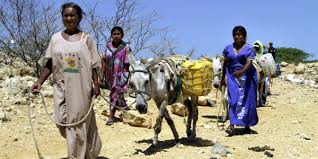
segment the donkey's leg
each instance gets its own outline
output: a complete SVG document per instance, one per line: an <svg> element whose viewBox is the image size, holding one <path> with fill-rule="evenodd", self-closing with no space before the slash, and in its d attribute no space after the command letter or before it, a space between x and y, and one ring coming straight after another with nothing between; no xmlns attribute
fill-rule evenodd
<svg viewBox="0 0 318 159"><path fill-rule="evenodd" d="M194 96L192 97L191 98L192 103L193 115L193 119L192 134L190 138L191 141L195 141L196 137L196 125L198 118L198 96Z"/></svg>
<svg viewBox="0 0 318 159"><path fill-rule="evenodd" d="M263 71L262 71L260 72L259 73L258 91L258 101L257 105L258 107L262 107L263 103L262 102L263 88L265 81L265 75Z"/></svg>
<svg viewBox="0 0 318 159"><path fill-rule="evenodd" d="M188 117L186 125L186 129L187 137L190 137L192 133L191 130L191 124L193 116L193 109L192 105L191 100L188 99L184 101L184 103L188 110Z"/></svg>
<svg viewBox="0 0 318 159"><path fill-rule="evenodd" d="M263 106L263 101L262 96L263 98L263 92L264 82L262 79L259 84L258 93L258 106L261 107Z"/></svg>
<svg viewBox="0 0 318 159"><path fill-rule="evenodd" d="M228 101L228 97L227 88L225 88L224 93L223 95L222 93L223 99L222 100L223 106L223 110L225 113L225 117L222 116L222 121L225 122L229 119L229 110Z"/></svg>
<svg viewBox="0 0 318 159"><path fill-rule="evenodd" d="M174 123L170 116L168 111L166 110L168 109L165 109L164 113L165 111L165 116L164 116L168 124L171 129L171 131L172 131L175 138L176 143L179 143L179 136Z"/></svg>
<svg viewBox="0 0 318 159"><path fill-rule="evenodd" d="M165 113L167 102L167 101L165 100L160 103L160 104L156 102L156 104L159 110L159 114L156 120L155 127L154 125L154 130L155 136L154 134L153 144L154 146L157 145L158 141L158 135L161 131L162 122L164 115L165 117Z"/></svg>

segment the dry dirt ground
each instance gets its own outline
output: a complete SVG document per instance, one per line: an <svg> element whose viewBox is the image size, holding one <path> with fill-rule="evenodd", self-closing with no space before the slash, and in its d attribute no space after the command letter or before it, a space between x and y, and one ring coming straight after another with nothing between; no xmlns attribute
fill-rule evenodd
<svg viewBox="0 0 318 159"><path fill-rule="evenodd" d="M107 104L99 105L95 106L97 117L97 122L103 145L100 155L101 159L106 158L115 159L120 158L124 159L143 158L166 158L195 159L223 158L219 155L213 154L211 150L214 143L218 142L226 146L231 153L226 158L269 158L262 152L255 152L248 149L250 147L267 145L276 150L270 151L275 158L302 158L306 159L313 158L318 158L318 90L288 83L276 78L271 88L272 95L268 97L268 103L266 107L258 108L259 123L252 129L258 133L254 134L246 134L228 137L226 133L217 129L216 120L217 113L220 106L218 97L216 106L212 107L199 107L199 117L197 131L198 142L191 143L186 140L185 125L182 117L171 115L175 123L181 139L181 144L177 146L174 145L173 136L166 122L164 120L162 131L159 136L160 141L158 147L154 149L149 147L153 136L153 129L142 128L134 127L118 122L111 126L105 126L106 117L100 114L103 110L107 109ZM27 106L23 106L15 105L13 110L17 114L13 116L9 116L11 120L0 124L0 159L35 159L37 156L28 122L27 113ZM41 153L43 154L44 158L57 159L66 157L66 146L65 141L59 134L57 128L53 125L45 115L44 110L38 103L35 107L37 113L33 122L36 128L36 135ZM153 126L158 111L151 101L150 114L152 118ZM51 100L47 104L52 105Z"/></svg>

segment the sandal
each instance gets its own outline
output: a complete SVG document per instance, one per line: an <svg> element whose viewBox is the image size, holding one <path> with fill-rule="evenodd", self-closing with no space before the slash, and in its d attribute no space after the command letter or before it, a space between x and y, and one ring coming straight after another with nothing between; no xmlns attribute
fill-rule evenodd
<svg viewBox="0 0 318 159"><path fill-rule="evenodd" d="M114 124L114 118L110 118L106 121L106 125L108 125L109 126Z"/></svg>
<svg viewBox="0 0 318 159"><path fill-rule="evenodd" d="M234 129L234 127L232 126L230 126L225 130L226 134L227 132L229 136L233 136L235 134Z"/></svg>

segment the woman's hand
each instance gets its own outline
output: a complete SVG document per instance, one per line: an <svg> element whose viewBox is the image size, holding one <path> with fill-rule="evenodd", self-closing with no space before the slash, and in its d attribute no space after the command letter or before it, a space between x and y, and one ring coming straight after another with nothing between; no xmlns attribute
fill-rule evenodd
<svg viewBox="0 0 318 159"><path fill-rule="evenodd" d="M237 70L239 71L234 72L234 76L237 78L240 78L245 72L243 69L241 70Z"/></svg>
<svg viewBox="0 0 318 159"><path fill-rule="evenodd" d="M32 93L36 94L40 92L41 88L41 84L37 82L35 82L31 87L31 89Z"/></svg>
<svg viewBox="0 0 318 159"><path fill-rule="evenodd" d="M100 88L99 84L95 84L97 85L94 85L93 92L94 90L94 94L96 97L100 95Z"/></svg>
<svg viewBox="0 0 318 159"><path fill-rule="evenodd" d="M222 86L225 86L226 82L225 84L225 79L223 77L220 82L221 87Z"/></svg>

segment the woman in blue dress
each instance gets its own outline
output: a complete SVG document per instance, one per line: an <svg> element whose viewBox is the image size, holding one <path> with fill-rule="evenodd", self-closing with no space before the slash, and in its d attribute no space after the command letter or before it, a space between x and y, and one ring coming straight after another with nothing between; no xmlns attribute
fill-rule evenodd
<svg viewBox="0 0 318 159"><path fill-rule="evenodd" d="M257 101L257 85L258 81L257 77L257 73L255 69L252 64L252 62L255 58L255 54L254 50L252 46L246 43L246 39L247 35L246 29L242 26L235 26L232 32L234 43L231 44L225 47L223 54L224 58L223 71L221 83L223 85L227 84L228 92L229 113L230 117L230 126L226 131L230 136L235 134L234 130L234 126L241 126L245 127L245 133L250 133L250 126L255 126L258 122L258 118L256 109Z"/></svg>

